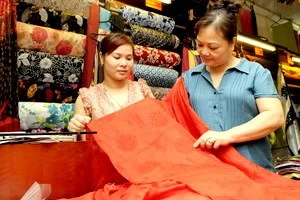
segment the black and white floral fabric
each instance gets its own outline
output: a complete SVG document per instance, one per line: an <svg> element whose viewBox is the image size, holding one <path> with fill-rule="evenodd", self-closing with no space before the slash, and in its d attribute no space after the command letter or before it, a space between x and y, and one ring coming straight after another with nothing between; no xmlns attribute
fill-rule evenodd
<svg viewBox="0 0 300 200"><path fill-rule="evenodd" d="M81 34L86 34L87 28L87 19L79 15L72 15L68 13L50 8L40 7L29 3L23 2L19 2L17 5L17 20L25 23L32 24L40 26L53 28L56 29L61 30L78 33Z"/></svg>
<svg viewBox="0 0 300 200"><path fill-rule="evenodd" d="M179 38L175 35L157 31L153 29L142 27L137 25L133 25L131 24L125 30L126 34L130 35L135 45L136 44L155 48L159 48L169 50L175 49L179 46L180 42Z"/></svg>
<svg viewBox="0 0 300 200"><path fill-rule="evenodd" d="M175 20L169 17L161 15L148 11L140 9L135 7L129 6L127 6L127 5L120 8L121 14L124 19L129 23L127 24L133 24L138 25L143 27L155 29L155 30L171 34L175 26Z"/></svg>
<svg viewBox="0 0 300 200"><path fill-rule="evenodd" d="M81 58L69 56L59 55L54 55L42 52L38 52L34 51L21 49L17 53L17 63L18 73L19 79L23 80L27 80L32 79L36 81L45 82L60 82L75 83L79 83L81 80L82 71L83 67L83 59Z"/></svg>
<svg viewBox="0 0 300 200"><path fill-rule="evenodd" d="M64 11L68 13L82 16L88 20L90 8L90 3L93 2L99 2L96 0L18 0L20 1L34 4L35 5L43 7L50 8L57 10Z"/></svg>

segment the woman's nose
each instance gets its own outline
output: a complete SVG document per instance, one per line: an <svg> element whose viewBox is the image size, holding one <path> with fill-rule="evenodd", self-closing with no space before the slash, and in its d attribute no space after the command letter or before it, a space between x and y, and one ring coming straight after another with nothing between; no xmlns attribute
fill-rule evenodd
<svg viewBox="0 0 300 200"><path fill-rule="evenodd" d="M120 66L126 66L127 63L125 58L121 58L123 59L120 59L120 64L119 62Z"/></svg>
<svg viewBox="0 0 300 200"><path fill-rule="evenodd" d="M210 54L209 50L206 48L204 48L200 50L202 51L198 52L202 55L206 55L206 56Z"/></svg>

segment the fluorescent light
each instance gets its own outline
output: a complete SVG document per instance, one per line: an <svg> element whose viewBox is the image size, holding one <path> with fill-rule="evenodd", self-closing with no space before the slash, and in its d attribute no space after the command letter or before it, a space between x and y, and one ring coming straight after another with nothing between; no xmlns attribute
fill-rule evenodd
<svg viewBox="0 0 300 200"><path fill-rule="evenodd" d="M262 48L270 51L274 51L276 50L275 46L268 44L264 42L259 41L245 36L239 35L237 36L237 40L242 42L250 44L254 46Z"/></svg>
<svg viewBox="0 0 300 200"><path fill-rule="evenodd" d="M292 60L295 62L300 63L300 57L292 57Z"/></svg>
<svg viewBox="0 0 300 200"><path fill-rule="evenodd" d="M171 1L173 0L158 0L161 2L167 4L171 4Z"/></svg>

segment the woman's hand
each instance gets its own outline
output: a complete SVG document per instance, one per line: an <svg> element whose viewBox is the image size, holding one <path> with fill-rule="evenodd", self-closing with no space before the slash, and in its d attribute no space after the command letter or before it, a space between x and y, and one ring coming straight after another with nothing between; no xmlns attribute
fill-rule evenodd
<svg viewBox="0 0 300 200"><path fill-rule="evenodd" d="M212 148L217 149L221 146L225 146L230 144L231 139L227 133L215 131L209 130L199 137L199 139L195 142L193 146L196 148L200 146L202 148L206 148L210 149Z"/></svg>
<svg viewBox="0 0 300 200"><path fill-rule="evenodd" d="M81 132L86 131L86 124L90 122L91 120L91 118L90 117L79 114L75 114L73 118L70 121L68 125L68 130L71 132Z"/></svg>

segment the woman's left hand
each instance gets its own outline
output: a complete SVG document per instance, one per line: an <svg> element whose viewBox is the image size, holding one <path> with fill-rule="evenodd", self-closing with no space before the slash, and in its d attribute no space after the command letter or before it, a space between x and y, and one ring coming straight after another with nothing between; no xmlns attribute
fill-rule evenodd
<svg viewBox="0 0 300 200"><path fill-rule="evenodd" d="M197 141L195 142L193 146L196 148L200 146L201 148L205 148L212 149L212 148L217 149L221 146L224 146L229 145L231 140L230 139L229 135L223 132L221 132L209 130L199 137Z"/></svg>

